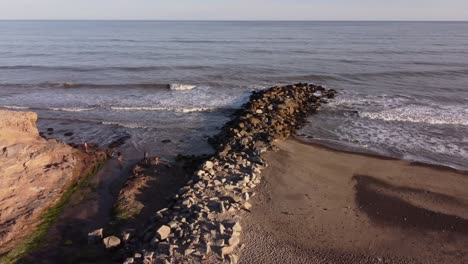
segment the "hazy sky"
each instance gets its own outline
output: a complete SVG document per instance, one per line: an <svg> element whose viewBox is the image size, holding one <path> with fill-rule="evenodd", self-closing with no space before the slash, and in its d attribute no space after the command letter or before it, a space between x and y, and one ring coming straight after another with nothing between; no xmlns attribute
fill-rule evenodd
<svg viewBox="0 0 468 264"><path fill-rule="evenodd" d="M0 0L0 19L133 19L178 20L182 19L191 20L468 20L468 0L229 0L91 0Z"/></svg>

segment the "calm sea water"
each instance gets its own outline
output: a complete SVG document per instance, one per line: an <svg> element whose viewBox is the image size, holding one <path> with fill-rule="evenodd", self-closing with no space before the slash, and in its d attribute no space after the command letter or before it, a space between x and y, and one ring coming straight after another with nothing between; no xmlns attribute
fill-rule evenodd
<svg viewBox="0 0 468 264"><path fill-rule="evenodd" d="M468 23L404 22L205 22L33 21L0 21L0 107L14 109L30 109L39 113L39 129L55 128L54 137L73 142L92 141L105 144L127 133L133 137L125 146L139 152L149 149L158 154L168 157L178 153L193 154L209 152L205 137L213 134L245 100L250 91L279 84L310 82L324 85L341 92L337 100L323 108L321 113L310 118L310 122L300 133L326 143L413 160L443 164L466 169L468 157ZM76 133L71 138L62 134L69 131ZM165 139L170 139L171 143L161 143Z"/></svg>

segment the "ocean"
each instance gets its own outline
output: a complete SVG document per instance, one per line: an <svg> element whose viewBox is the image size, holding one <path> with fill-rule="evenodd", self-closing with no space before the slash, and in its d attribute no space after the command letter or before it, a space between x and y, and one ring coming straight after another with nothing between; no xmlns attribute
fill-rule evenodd
<svg viewBox="0 0 468 264"><path fill-rule="evenodd" d="M316 83L340 92L334 101L322 107L319 113L309 118L308 123L298 134L313 141L343 148L464 169L468 168L468 22L333 22L135 21L0 21L0 108L35 111L39 114L38 127L45 135L73 143L96 142L103 146L125 135L132 137L122 148L129 153L142 153L146 151L170 159L179 154L204 154L212 151L205 139L216 134L232 113L244 103L252 91L273 86L301 82ZM55 128L51 136L46 128ZM73 132L73 136L65 136L65 132Z"/></svg>

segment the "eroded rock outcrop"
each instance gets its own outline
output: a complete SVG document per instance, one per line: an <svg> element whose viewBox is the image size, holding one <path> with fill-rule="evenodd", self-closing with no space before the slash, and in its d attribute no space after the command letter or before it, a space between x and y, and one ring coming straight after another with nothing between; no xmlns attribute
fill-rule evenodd
<svg viewBox="0 0 468 264"><path fill-rule="evenodd" d="M187 185L179 190L168 207L155 213L149 226L139 239L130 240L123 246L123 250L133 254L123 263L215 263L224 262L237 263L237 252L242 246L241 240L240 209L251 210L252 206L248 201L255 193L255 187L261 182L261 170L268 165L262 156L264 152L275 149L274 141L286 138L305 122L306 117L317 110L321 103L326 103L326 99L334 97L335 91L326 89L320 86L305 84L297 84L281 87L275 87L252 94L248 103L234 115L233 119L224 126L219 134L210 141L218 151L213 157L204 163Z"/></svg>
<svg viewBox="0 0 468 264"><path fill-rule="evenodd" d="M34 230L41 221L41 217L44 212L59 201L64 191L80 178L91 172L98 163L106 158L105 152L88 147L88 153L78 147L74 148L64 143L51 139L47 140L39 136L36 125L37 115L32 112L19 112L0 110L0 255L5 254L25 238L29 237Z"/></svg>

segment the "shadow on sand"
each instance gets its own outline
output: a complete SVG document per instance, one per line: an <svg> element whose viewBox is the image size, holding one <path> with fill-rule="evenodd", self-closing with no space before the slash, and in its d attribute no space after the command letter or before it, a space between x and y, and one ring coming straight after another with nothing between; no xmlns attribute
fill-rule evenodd
<svg viewBox="0 0 468 264"><path fill-rule="evenodd" d="M386 225L409 229L409 228L424 231L451 232L456 232L464 235L468 235L468 220L455 215L438 212L431 208L430 205L436 203L444 205L468 208L468 204L466 204L454 197L439 193L432 192L427 190L396 186L370 176L362 175L356 175L352 178L356 181L355 188L355 200L360 209L376 224ZM419 207L414 205L402 198L402 196L418 198L420 200L429 200L427 208Z"/></svg>

